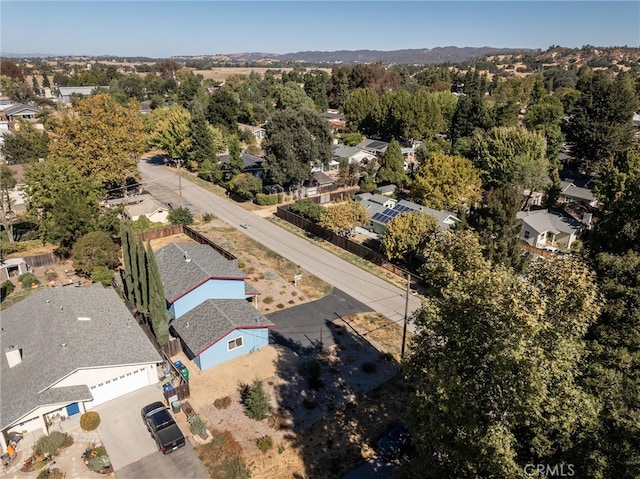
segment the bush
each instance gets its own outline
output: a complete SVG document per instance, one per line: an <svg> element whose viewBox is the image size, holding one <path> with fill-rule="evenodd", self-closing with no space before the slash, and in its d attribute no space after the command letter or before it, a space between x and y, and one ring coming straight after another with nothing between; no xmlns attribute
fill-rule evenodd
<svg viewBox="0 0 640 479"><path fill-rule="evenodd" d="M307 383L309 388L313 390L317 390L323 387L324 384L322 380L322 371L320 363L316 360L312 359L312 360L307 361L301 365L300 371L307 379Z"/></svg>
<svg viewBox="0 0 640 479"><path fill-rule="evenodd" d="M72 258L75 269L86 275L91 275L94 270L99 267L104 266L108 268L116 268L120 263L119 255L120 249L106 232L102 231L94 231L83 236L73 245L72 254Z"/></svg>
<svg viewBox="0 0 640 479"><path fill-rule="evenodd" d="M91 471L96 472L107 467L111 466L110 458L106 455L101 456L97 456L90 459L88 466Z"/></svg>
<svg viewBox="0 0 640 479"><path fill-rule="evenodd" d="M173 209L169 212L168 217L169 222L173 225L183 224L184 225L188 225L192 224L194 220L192 214L189 209L182 207Z"/></svg>
<svg viewBox="0 0 640 479"><path fill-rule="evenodd" d="M241 269L245 268L246 264L244 262L240 261L238 263L238 268Z"/></svg>
<svg viewBox="0 0 640 479"><path fill-rule="evenodd" d="M0 295L2 300L3 300L10 294L15 290L15 286L11 281L7 280L0 285L1 292Z"/></svg>
<svg viewBox="0 0 640 479"><path fill-rule="evenodd" d="M264 389L262 381L256 378L248 388L245 401L245 414L250 418L256 420L263 420L267 418L270 404L270 397Z"/></svg>
<svg viewBox="0 0 640 479"><path fill-rule="evenodd" d="M272 271L268 271L264 273L264 279L271 281L279 278L279 275L276 273Z"/></svg>
<svg viewBox="0 0 640 479"><path fill-rule="evenodd" d="M190 430L192 434L197 435L201 435L206 433L206 425L198 413L189 417L188 421L190 425Z"/></svg>
<svg viewBox="0 0 640 479"><path fill-rule="evenodd" d="M66 435L61 432L57 431L52 431L49 435L41 436L38 440L36 444L36 451L41 455L48 455L53 456L57 454L57 450L62 447L65 443L66 439Z"/></svg>
<svg viewBox="0 0 640 479"><path fill-rule="evenodd" d="M24 289L30 289L34 287L37 287L40 283L40 281L31 273L25 273L19 276L18 277L18 281L21 282L23 290Z"/></svg>
<svg viewBox="0 0 640 479"><path fill-rule="evenodd" d="M45 277L47 281L52 281L58 278L58 274L56 271L52 270L47 270L45 273Z"/></svg>
<svg viewBox="0 0 640 479"><path fill-rule="evenodd" d="M83 430L87 431L91 431L96 429L99 425L101 420L99 414L94 411L90 411L83 414L80 418L80 425Z"/></svg>
<svg viewBox="0 0 640 479"><path fill-rule="evenodd" d="M267 435L262 437L257 440L257 446L260 451L264 453L266 452L273 447L273 440L271 436Z"/></svg>
<svg viewBox="0 0 640 479"><path fill-rule="evenodd" d="M279 309L283 309L285 306L284 304L280 303L279 303L275 306Z"/></svg>
<svg viewBox="0 0 640 479"><path fill-rule="evenodd" d="M257 193L255 197L255 203L260 206L271 205L275 205L282 201L282 194L272 194L268 195L263 193Z"/></svg>
<svg viewBox="0 0 640 479"><path fill-rule="evenodd" d="M211 222L214 218L214 215L210 213L205 213L202 218L202 221L206 223L207 223Z"/></svg>
<svg viewBox="0 0 640 479"><path fill-rule="evenodd" d="M104 287L111 285L113 278L113 272L108 267L104 266L100 266L96 268L91 272L91 278L93 281L101 283Z"/></svg>
<svg viewBox="0 0 640 479"><path fill-rule="evenodd" d="M214 402L214 406L218 409L226 409L230 407L232 401L231 400L230 396L224 396L226 397L216 399Z"/></svg>

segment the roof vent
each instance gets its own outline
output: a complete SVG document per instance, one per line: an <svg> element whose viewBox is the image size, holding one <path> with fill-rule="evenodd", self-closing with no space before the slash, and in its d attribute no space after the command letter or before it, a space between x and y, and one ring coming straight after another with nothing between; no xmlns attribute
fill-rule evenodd
<svg viewBox="0 0 640 479"><path fill-rule="evenodd" d="M43 301L47 304L50 304L51 302L51 300L50 299L46 299Z"/></svg>
<svg viewBox="0 0 640 479"><path fill-rule="evenodd" d="M187 252L185 252L184 255L184 259L186 263L187 263L191 262L191 258L189 256Z"/></svg>
<svg viewBox="0 0 640 479"><path fill-rule="evenodd" d="M14 345L11 345L5 348L5 353L9 367L12 368L22 362L22 350Z"/></svg>
<svg viewBox="0 0 640 479"><path fill-rule="evenodd" d="M61 344L60 342L60 345L62 349L66 349L67 345L67 343L66 342L62 342Z"/></svg>
<svg viewBox="0 0 640 479"><path fill-rule="evenodd" d="M89 317L77 317L78 321L89 321L92 319Z"/></svg>

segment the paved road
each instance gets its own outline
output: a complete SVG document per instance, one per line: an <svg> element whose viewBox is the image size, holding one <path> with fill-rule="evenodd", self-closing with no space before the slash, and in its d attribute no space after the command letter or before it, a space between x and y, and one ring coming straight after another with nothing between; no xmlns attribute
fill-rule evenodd
<svg viewBox="0 0 640 479"><path fill-rule="evenodd" d="M405 308L405 291L341 259L317 246L238 206L225 198L220 197L183 178L182 187L183 204L194 212L211 213L231 226L243 231L247 235L323 280L369 306L373 310L402 325ZM139 164L144 188L153 194L159 201L177 206L180 204L178 180L177 176L170 170L164 168L161 162L142 160ZM409 315L420 307L420 301L417 297L409 296ZM247 229L241 228L240 224L249 224ZM409 330L413 331L413 325L409 324Z"/></svg>

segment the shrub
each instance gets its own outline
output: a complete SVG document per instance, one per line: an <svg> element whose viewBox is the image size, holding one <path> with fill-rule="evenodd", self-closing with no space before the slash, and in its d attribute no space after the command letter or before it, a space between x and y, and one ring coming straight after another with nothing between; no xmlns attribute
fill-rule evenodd
<svg viewBox="0 0 640 479"><path fill-rule="evenodd" d="M116 268L120 263L119 255L120 249L111 238L109 234L103 231L94 231L83 236L73 245L72 254L72 258L75 269L86 275L91 275L94 270L99 267Z"/></svg>
<svg viewBox="0 0 640 479"><path fill-rule="evenodd" d="M97 456L90 459L88 466L90 470L96 472L107 467L111 465L110 458L106 454L102 456Z"/></svg>
<svg viewBox="0 0 640 479"><path fill-rule="evenodd" d="M214 406L218 409L226 409L230 407L232 401L231 400L230 396L224 396L226 397L216 399L214 402Z"/></svg>
<svg viewBox="0 0 640 479"><path fill-rule="evenodd" d="M268 271L264 273L264 279L271 281L279 278L279 276L277 273L270 271Z"/></svg>
<svg viewBox="0 0 640 479"><path fill-rule="evenodd" d="M99 426L100 422L100 417L98 413L94 411L90 411L83 414L80 418L80 425L82 429L86 431L90 431L94 430Z"/></svg>
<svg viewBox="0 0 640 479"><path fill-rule="evenodd" d="M283 309L285 306L284 304L280 303L275 306L279 309Z"/></svg>
<svg viewBox="0 0 640 479"><path fill-rule="evenodd" d="M207 223L211 222L214 218L214 215L210 213L205 213L202 218L203 222Z"/></svg>
<svg viewBox="0 0 640 479"><path fill-rule="evenodd" d="M273 303L274 299L272 296L268 296L264 298L263 301L264 304L269 304Z"/></svg>
<svg viewBox="0 0 640 479"><path fill-rule="evenodd" d="M36 444L36 450L39 454L44 455L48 454L52 456L57 454L57 450L63 446L66 439L66 435L61 432L57 431L52 431L49 435L41 436L38 440Z"/></svg>
<svg viewBox="0 0 640 479"><path fill-rule="evenodd" d="M280 416L276 414L272 414L268 416L267 422L268 426L275 430L279 430L285 427L285 419Z"/></svg>
<svg viewBox="0 0 640 479"><path fill-rule="evenodd" d="M31 273L25 273L19 276L18 277L18 281L21 282L23 290L24 289L30 289L34 287L37 287L40 283L40 281Z"/></svg>
<svg viewBox="0 0 640 479"><path fill-rule="evenodd" d="M266 452L273 447L273 440L271 436L267 435L262 437L257 440L257 446L260 451L264 453Z"/></svg>
<svg viewBox="0 0 640 479"><path fill-rule="evenodd" d="M238 268L241 269L245 268L246 264L244 262L240 261L238 263Z"/></svg>
<svg viewBox="0 0 640 479"><path fill-rule="evenodd" d="M190 425L190 430L192 434L196 435L200 435L205 434L206 430L206 425L198 413L189 417L188 421Z"/></svg>
<svg viewBox="0 0 640 479"><path fill-rule="evenodd" d="M10 294L15 290L15 286L11 281L7 280L0 285L1 291L1 297L3 301L9 294Z"/></svg>
<svg viewBox="0 0 640 479"><path fill-rule="evenodd" d="M178 208L172 209L169 213L167 218L172 225L179 225L177 224L189 225L193 223L193 216L189 209L182 207Z"/></svg>
<svg viewBox="0 0 640 479"><path fill-rule="evenodd" d="M262 193L257 193L255 197L255 203L261 206L270 205L274 205L283 200L280 199L282 195L269 195Z"/></svg>
<svg viewBox="0 0 640 479"><path fill-rule="evenodd" d="M52 281L58 278L58 273L55 271L53 270L47 270L45 273L45 277L47 281Z"/></svg>
<svg viewBox="0 0 640 479"><path fill-rule="evenodd" d="M248 389L245 402L245 413L249 418L257 420L264 420L268 416L270 397L264 389L262 381L256 378Z"/></svg>
<svg viewBox="0 0 640 479"><path fill-rule="evenodd" d="M91 278L93 281L101 283L104 287L111 285L113 278L113 272L108 267L104 266L99 266L94 269L91 273Z"/></svg>
<svg viewBox="0 0 640 479"><path fill-rule="evenodd" d="M375 373L377 369L377 365L375 363L371 362L364 362L361 367L363 372L370 374Z"/></svg>

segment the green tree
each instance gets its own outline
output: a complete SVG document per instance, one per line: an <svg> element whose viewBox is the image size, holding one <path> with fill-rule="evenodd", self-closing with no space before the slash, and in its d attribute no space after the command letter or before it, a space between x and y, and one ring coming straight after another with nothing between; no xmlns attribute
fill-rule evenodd
<svg viewBox="0 0 640 479"><path fill-rule="evenodd" d="M228 139L229 149L229 163L225 167L224 175L227 182L238 175L243 172L244 166L242 155L242 150L237 135L233 135Z"/></svg>
<svg viewBox="0 0 640 479"><path fill-rule="evenodd" d="M415 211L400 214L387 223L385 230L381 238L381 248L384 255L389 259L400 258L408 264L415 254L423 253L438 231L438 224L437 220L434 216L424 212Z"/></svg>
<svg viewBox="0 0 640 479"><path fill-rule="evenodd" d="M294 82L286 82L278 92L278 98L276 108L281 109L291 108L295 110L304 109L308 109L315 110L315 105L313 101L305 92L302 85Z"/></svg>
<svg viewBox="0 0 640 479"><path fill-rule="evenodd" d="M567 138L573 157L579 160L584 169L598 171L604 162L615 154L628 148L631 143L633 135L632 115L638 106L638 96L630 79L626 74L619 74L615 80L610 79L607 73L603 71L599 71L581 76L577 85L580 95L568 120L566 128Z"/></svg>
<svg viewBox="0 0 640 479"><path fill-rule="evenodd" d="M329 108L327 86L329 79L329 75L325 72L321 70L317 70L305 74L304 79L304 91L312 100L315 106L316 110L323 112Z"/></svg>
<svg viewBox="0 0 640 479"><path fill-rule="evenodd" d="M191 143L191 116L188 110L178 105L173 105L167 108L152 110L145 118L149 146L163 150L174 159L185 159L192 146Z"/></svg>
<svg viewBox="0 0 640 479"><path fill-rule="evenodd" d="M519 236L521 227L518 222L516 216L522 203L520 194L512 188L490 190L485 193L482 204L472 208L467 221L477 233L483 249L484 256L495 265L501 264L518 272L522 272L527 262L528 257L524 255L520 245L521 241Z"/></svg>
<svg viewBox="0 0 640 479"><path fill-rule="evenodd" d="M12 200L9 192L16 186L17 182L14 172L9 167L4 164L0 164L0 221L7 235L8 242L14 242L15 240L13 233L13 217Z"/></svg>
<svg viewBox="0 0 640 479"><path fill-rule="evenodd" d="M320 205L309 199L303 199L289 206L291 211L307 218L315 222L319 222L325 210L325 208Z"/></svg>
<svg viewBox="0 0 640 479"><path fill-rule="evenodd" d="M231 179L229 186L230 191L242 198L248 200L254 198L256 194L260 193L262 190L262 180L254 175L246 173L240 173Z"/></svg>
<svg viewBox="0 0 640 479"><path fill-rule="evenodd" d="M404 169L404 157L403 157L400 145L396 140L392 140L384 153L380 156L380 167L377 172L376 177L376 182L384 184L394 184L400 186L407 182L407 176Z"/></svg>
<svg viewBox="0 0 640 479"><path fill-rule="evenodd" d="M408 423L420 455L408 466L407 477L420 470L420 477L497 477L526 478L525 464L559 464L570 452L575 440L592 427L596 409L595 401L579 386L577 379L586 350L583 336L598 314L597 292L590 271L576 260L540 262L533 266L525 280L503 267L491 268L490 263L481 259L480 246L477 242L452 243L457 266L448 267L454 273L440 295L427 301L415 318L417 328L405 366L408 378L417 388L409 406ZM477 258L469 262L464 256ZM463 231L461 238L472 233Z"/></svg>
<svg viewBox="0 0 640 479"><path fill-rule="evenodd" d="M266 137L263 141L262 146L265 156L264 168L271 179L276 183L285 184L296 183L300 186L310 175L312 164L326 164L332 158L331 147L332 135L327 122L316 112L309 110L294 110L288 109L277 112L266 126Z"/></svg>
<svg viewBox="0 0 640 479"><path fill-rule="evenodd" d="M245 414L250 418L256 420L263 420L267 418L270 405L270 399L268 394L264 389L262 381L256 378L251 385L247 387L248 389L245 400Z"/></svg>
<svg viewBox="0 0 640 479"><path fill-rule="evenodd" d="M8 164L25 164L37 161L41 158L46 158L48 154L49 135L45 132L36 130L32 123L25 120L20 120L17 122L18 128L16 132L3 134L4 140L0 148Z"/></svg>
<svg viewBox="0 0 640 479"><path fill-rule="evenodd" d="M320 218L319 225L336 233L343 231L353 232L356 226L365 226L370 221L370 215L366 208L359 202L351 200L330 206L326 207Z"/></svg>
<svg viewBox="0 0 640 479"><path fill-rule="evenodd" d="M77 240L73 246L71 257L76 270L88 276L97 268L103 266L113 270L120 264L119 255L119 248L107 233L100 231L94 231L86 234Z"/></svg>
<svg viewBox="0 0 640 479"><path fill-rule="evenodd" d="M150 308L150 302L148 274L149 267L147 263L148 259L142 239L139 237L137 242L135 243L136 253L138 264L138 270L139 278L138 282L139 298L139 310L145 315L149 314Z"/></svg>
<svg viewBox="0 0 640 479"><path fill-rule="evenodd" d="M213 170L216 164L219 169L218 160L218 156L219 151L216 151L216 146L202 107L199 103L194 102L191 109L190 116L191 120L190 125L190 149L188 153L188 158L200 165L206 160L210 161Z"/></svg>
<svg viewBox="0 0 640 479"><path fill-rule="evenodd" d="M179 208L175 208L170 211L168 215L168 219L171 224L176 225L178 224L189 225L193 223L193 216L188 208L181 207Z"/></svg>
<svg viewBox="0 0 640 479"><path fill-rule="evenodd" d="M377 119L380 106L379 96L371 89L362 88L355 90L348 95L344 102L344 107L345 121L347 128L351 131L357 131L367 135L374 135L378 133Z"/></svg>
<svg viewBox="0 0 640 479"><path fill-rule="evenodd" d="M132 271L133 270L132 265L131 246L134 240L130 221L126 221L121 223L121 234L120 234L122 241L121 247L122 247L124 270L122 274L125 289L125 293L130 304L134 305L135 303L134 289L135 289Z"/></svg>
<svg viewBox="0 0 640 479"><path fill-rule="evenodd" d="M164 289L161 279L154 253L149 242L147 242L146 254L148 269L149 298L150 308L150 318L153 331L160 344L165 344L170 340L169 327L169 317Z"/></svg>
<svg viewBox="0 0 640 479"><path fill-rule="evenodd" d="M475 132L473 150L475 154L474 166L482 171L483 179L486 188L499 188L511 186L522 192L526 189L531 191L540 190L548 183L549 162L546 155L546 139L539 133L529 131L522 127L496 127L484 133Z"/></svg>
<svg viewBox="0 0 640 479"><path fill-rule="evenodd" d="M412 200L429 207L440 210L445 209L456 211L465 205L472 205L481 199L482 184L479 171L474 168L471 161L463 157L445 155L441 153L434 153L423 160L418 167L411 185L410 194Z"/></svg>
<svg viewBox="0 0 640 479"><path fill-rule="evenodd" d="M132 101L128 107L123 107L107 94L97 94L81 100L74 109L73 114L63 115L55 129L56 141L49 143L50 156L65 158L69 162L83 175L102 182L110 182L117 185L123 185L127 177L138 177L137 164L144 149L144 134L139 102Z"/></svg>
<svg viewBox="0 0 640 479"><path fill-rule="evenodd" d="M217 92L211 95L207 109L206 116L208 121L215 126L219 126L228 132L232 132L237 130L237 126L239 111L239 102L234 92L229 87L225 86Z"/></svg>

